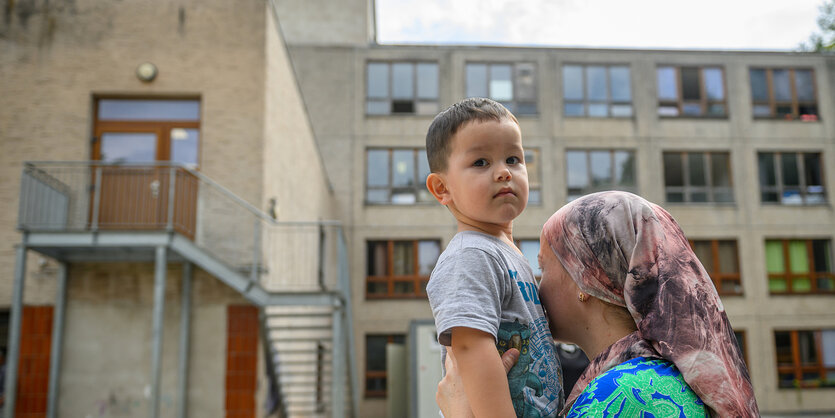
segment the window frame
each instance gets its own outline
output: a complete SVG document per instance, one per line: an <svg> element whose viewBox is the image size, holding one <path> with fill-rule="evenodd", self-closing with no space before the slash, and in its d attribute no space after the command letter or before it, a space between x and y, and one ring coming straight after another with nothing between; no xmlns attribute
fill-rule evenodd
<svg viewBox="0 0 835 418"><path fill-rule="evenodd" d="M434 116L440 109L440 85L441 79L439 62L434 60L423 60L419 59L411 60L402 60L370 59L365 62L364 80L365 90L365 106L364 113L365 117L417 116L421 117ZM393 69L394 64L410 64L413 68L413 82L414 92L411 100L401 99L395 99L393 96L394 82L393 77ZM435 100L421 99L418 94L418 73L417 68L419 64L434 64L438 73L436 89L436 96ZM386 64L388 67L388 74L387 87L388 93L387 97L369 97L369 64ZM369 113L368 108L369 101L388 101L388 113ZM394 112L394 101L411 101L413 112ZM432 112L420 113L418 110L420 103L434 103L435 107Z"/></svg>
<svg viewBox="0 0 835 418"><path fill-rule="evenodd" d="M434 242L438 244L438 254L440 255L443 250L440 239L366 239L366 265L365 300L419 299L428 299L425 288L428 283L430 275L420 276L420 260L419 246L420 242ZM412 243L413 271L411 275L394 275L394 247L396 243ZM372 243L386 243L386 276L371 276L368 264L372 256L369 252ZM394 289L396 283L412 283L414 291L410 293L397 293ZM371 293L368 288L370 283L382 283L386 285L386 293Z"/></svg>
<svg viewBox="0 0 835 418"><path fill-rule="evenodd" d="M664 64L656 66L656 91L657 109L656 113L660 119L728 119L730 111L728 103L727 77L725 67L719 64L713 65L686 65ZM683 110L686 103L697 103L694 101L685 100L683 96L683 88L681 76L681 71L686 68L693 68L698 69L700 97L698 103L700 104L701 114L697 115L685 114ZM675 73L676 91L677 97L675 101L669 100L664 100L659 96L658 85L658 70L662 68L673 68ZM721 70L722 80L723 100L709 100L707 96L707 89L705 81L705 69L715 69ZM724 106L724 114L720 115L713 115L708 113L709 105L720 104ZM662 115L658 111L662 107L674 107L678 110L678 115Z"/></svg>
<svg viewBox="0 0 835 418"><path fill-rule="evenodd" d="M757 151L758 180L760 189L760 203L766 205L793 206L819 206L828 204L828 197L826 193L826 184L821 185L823 189L821 202L808 202L809 196L808 189L809 185L806 184L807 175L805 157L808 155L818 155L820 170L818 174L823 184L825 180L825 166L822 151ZM794 154L796 159L797 173L800 183L797 187L802 201L800 204L784 203L784 195L787 188L792 186L786 186L783 181L785 174L783 171L781 162L783 154ZM760 156L764 154L769 154L773 155L775 185L764 186L762 182L763 179L760 164ZM778 197L778 201L764 201L763 194L769 192L776 193Z"/></svg>
<svg viewBox="0 0 835 418"><path fill-rule="evenodd" d="M835 289L819 291L817 281L820 278L829 278L835 281L835 271L825 272L818 272L814 270L816 265L813 248L813 241L825 241L829 242L830 251L829 260L831 266L833 262L833 256L832 241L827 238L815 239L817 238L768 238L765 240L766 246L770 242L776 241L781 243L782 247L783 263L784 269L782 273L774 273L768 272L768 267L766 264L766 271L768 282L769 295L773 296L792 295L798 296L817 295L826 295L835 294ZM795 273L791 271L791 262L789 248L789 244L793 241L800 241L805 243L809 272L803 273ZM794 279L808 278L810 282L810 290L807 292L795 291L793 285ZM775 292L771 290L770 283L771 279L780 279L785 280L787 292Z"/></svg>
<svg viewBox="0 0 835 418"><path fill-rule="evenodd" d="M736 338L737 347L739 348L744 361L750 373L750 363L748 357L748 350L747 331L744 329L733 329L734 335Z"/></svg>
<svg viewBox="0 0 835 418"><path fill-rule="evenodd" d="M539 79L538 72L538 63L534 60L507 61L471 60L464 63L464 96L469 96L468 91L469 81L467 75L467 70L470 65L485 65L487 68L487 85L485 89L487 93L486 97L501 103L516 117L538 117L541 111L539 102L540 98L538 92ZM492 66L511 66L511 78L513 89L512 96L509 101L502 101L494 99L489 95L489 91L490 79L489 74ZM521 65L531 65L533 71L532 75L533 79L533 90L534 97L529 101L519 99L518 94L520 84L518 76L518 67ZM527 112L519 112L520 104L531 104L535 107L535 111L531 113Z"/></svg>
<svg viewBox="0 0 835 418"><path fill-rule="evenodd" d="M398 344L405 344L405 334L365 334L365 368L363 392L366 399L379 398L387 398L387 389L379 390L368 390L368 382L373 379L383 379L383 381L387 381L387 370L369 370L369 358L371 353L369 351L369 338L380 337L385 337L387 340L387 344L393 343ZM385 358L385 351L383 355Z"/></svg>
<svg viewBox="0 0 835 418"><path fill-rule="evenodd" d="M744 289L742 280L740 258L739 257L739 247L737 239L688 239L691 249L695 252L695 246L696 242L705 242L710 243L712 263L713 271L707 271L715 288L720 296L744 296ZM721 273L722 270L719 253L719 245L724 242L730 242L734 244L735 249L734 256L736 259L736 264L738 271L734 273ZM729 291L724 291L724 282L738 283L739 292ZM705 262L700 262L703 266Z"/></svg>
<svg viewBox="0 0 835 418"><path fill-rule="evenodd" d="M835 381L831 385L821 384L827 381L826 377L828 373L835 373L835 367L827 367L823 361L823 331L832 331L829 329L806 329L784 330L777 329L773 332L775 355L775 361L777 372L777 386L778 390L784 389L835 388ZM817 360L814 364L801 362L800 343L800 333L812 333L812 338L815 342L815 349ZM777 337L778 333L788 333L790 340L790 346L792 358L792 364L780 363L777 346ZM804 383L803 375L810 372L818 374L817 384ZM793 384L790 386L783 385L780 378L781 374L788 374L790 373L794 375Z"/></svg>
<svg viewBox="0 0 835 418"><path fill-rule="evenodd" d="M568 181L569 171L568 152L581 152L585 153L586 165L586 179L589 186L585 189L580 191L580 193L575 199L587 194L601 191L612 190L617 190L638 193L637 162L638 155L635 149L617 148L602 148L598 149L592 148L569 148L565 150L565 160L566 179L565 183L566 189L566 201L571 201L570 197L572 196L571 189ZM613 183L600 187L595 187L591 186L593 180L592 175L591 152L605 152L609 154L610 170L610 177ZM618 152L626 152L632 154L633 163L633 187L624 187L614 182L616 175L615 154Z"/></svg>
<svg viewBox="0 0 835 418"><path fill-rule="evenodd" d="M526 171L528 172L529 193L527 205L538 206L543 206L543 198L542 194L543 190L542 186L541 149L538 147L524 147ZM531 153L534 157L534 166L532 171L530 168L528 154ZM534 194L535 191L538 196L538 200L532 202L531 198Z"/></svg>
<svg viewBox="0 0 835 418"><path fill-rule="evenodd" d="M749 88L751 93L752 117L755 120L763 120L811 122L820 122L821 118L817 80L814 68L810 67L749 67ZM773 78L774 71L788 71L791 94L791 102L777 101L775 97L775 90ZM805 101L800 101L797 96L797 89L795 71L809 71L811 74L812 86L814 97L813 102ZM766 75L766 84L768 98L766 101L754 99L754 92L751 75L752 71L757 71L760 70L765 71ZM799 110L800 106L813 104L817 111L814 118L803 118L804 115L800 115ZM776 110L777 106L789 104L792 109L792 113L786 117L778 117ZM770 116L759 116L755 114L754 107L759 105L765 105L769 106Z"/></svg>
<svg viewBox="0 0 835 418"><path fill-rule="evenodd" d="M732 168L732 155L730 151L696 150L686 150L682 151L672 150L667 150L662 152L662 171L664 178L664 186L665 202L672 205L689 204L718 205L731 206L736 204L736 199ZM681 158L682 182L685 183L681 186L667 186L666 166L665 157L669 154L679 154ZM730 186L713 186L713 174L712 167L714 154L727 154L727 172ZM689 154L702 154L704 167L705 179L706 186L694 186L690 185L690 177ZM722 202L716 201L715 194L723 189L728 189L732 200L727 202ZM704 192L708 197L706 201L694 201L690 200L692 193ZM683 196L683 201L679 202L673 202L669 200L669 192L680 192Z"/></svg>
<svg viewBox="0 0 835 418"><path fill-rule="evenodd" d="M364 183L364 192L363 201L365 206L397 206L401 207L405 206L430 205L436 201L426 187L426 181L421 181L420 174L421 153L427 160L427 168L428 166L428 159L425 148L409 147L372 147L365 148ZM394 164L393 157L395 151L403 151L406 150L411 150L413 154L414 171L413 176L415 183L411 191L415 198L414 203L394 203L392 197L396 191L405 191L410 189L407 187L397 187L393 186ZM369 168L369 151L388 151L387 168L388 166L388 177L387 186L369 186L368 182ZM368 194L370 190L384 190L388 191L388 200L385 202L371 202L368 198ZM421 193L426 191L426 200L421 200Z"/></svg>
<svg viewBox="0 0 835 418"><path fill-rule="evenodd" d="M622 64L612 63L588 63L566 62L561 66L561 79L564 84L565 72L565 67L581 67L582 71L583 100L566 99L565 94L564 86L562 89L563 117L568 118L599 119L604 119L608 118L626 120L635 118L634 93L631 65L627 63ZM588 88L586 77L586 71L588 67L602 67L606 69L606 95L607 97L605 102L592 101L589 99ZM616 67L622 67L627 69L629 73L629 82L630 100L626 102L620 101L615 101L612 99L611 78L611 69ZM588 110L589 104L605 104L607 107L607 116L590 116ZM616 116L612 115L612 107L618 105L628 105L630 108L630 116ZM568 103L575 104L581 104L583 107L583 115L570 115L566 114L566 108Z"/></svg>

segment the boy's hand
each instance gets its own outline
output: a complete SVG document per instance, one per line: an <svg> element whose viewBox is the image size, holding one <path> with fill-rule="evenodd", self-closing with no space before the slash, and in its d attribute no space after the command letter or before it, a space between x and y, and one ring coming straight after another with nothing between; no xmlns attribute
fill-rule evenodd
<svg viewBox="0 0 835 418"><path fill-rule="evenodd" d="M464 392L462 379L457 369L457 363L454 356L453 351L449 349L446 356L445 363L446 374L439 383L436 395L436 401L440 408L445 418L463 418L474 417ZM518 362L519 351L513 348L506 351L501 358L505 373L509 373L513 366Z"/></svg>

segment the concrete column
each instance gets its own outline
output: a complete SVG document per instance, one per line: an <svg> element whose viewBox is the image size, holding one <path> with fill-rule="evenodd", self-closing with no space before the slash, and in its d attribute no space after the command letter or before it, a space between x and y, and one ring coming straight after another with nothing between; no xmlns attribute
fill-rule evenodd
<svg viewBox="0 0 835 418"><path fill-rule="evenodd" d="M155 266L154 302L152 324L151 395L151 401L150 416L154 418L159 417L161 375L163 336L164 304L165 294L166 272L166 257L167 248L164 246L156 246Z"/></svg>
<svg viewBox="0 0 835 418"><path fill-rule="evenodd" d="M63 341L66 305L67 273L67 268L66 264L61 262L58 268L57 293L53 321L53 330L51 352L48 393L47 418L55 418L57 414L57 410L59 391L58 385L60 380L61 360Z"/></svg>
<svg viewBox="0 0 835 418"><path fill-rule="evenodd" d="M5 400L5 407L4 414L6 418L13 418L15 409L16 397L17 376L19 357L21 325L26 268L26 254L27 250L25 246L21 244L16 249L16 262L15 266L13 291L11 305L10 325L8 341L8 349L6 361Z"/></svg>
<svg viewBox="0 0 835 418"><path fill-rule="evenodd" d="M179 363L178 410L177 417L183 418L187 417L188 389L189 355L190 343L190 324L191 302L191 289L193 268L191 262L185 262L183 266L182 281L181 309L180 326Z"/></svg>

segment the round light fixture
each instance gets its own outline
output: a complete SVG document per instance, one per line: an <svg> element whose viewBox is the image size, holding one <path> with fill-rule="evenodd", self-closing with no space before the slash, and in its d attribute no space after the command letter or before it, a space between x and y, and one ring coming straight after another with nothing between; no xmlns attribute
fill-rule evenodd
<svg viewBox="0 0 835 418"><path fill-rule="evenodd" d="M152 63L146 62L139 65L136 69L136 75L141 81L146 82L150 82L154 80L158 73L157 67Z"/></svg>

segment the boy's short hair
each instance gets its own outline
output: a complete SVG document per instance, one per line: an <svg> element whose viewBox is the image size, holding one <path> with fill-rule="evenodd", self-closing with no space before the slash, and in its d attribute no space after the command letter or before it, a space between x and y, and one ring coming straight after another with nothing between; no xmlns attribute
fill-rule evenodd
<svg viewBox="0 0 835 418"><path fill-rule="evenodd" d="M468 98L450 106L435 117L428 130L426 137L426 151L431 172L436 173L446 171L447 161L451 151L451 140L459 128L471 121L484 121L493 120L499 122L506 118L518 124L516 117L506 108L501 104L488 98Z"/></svg>

